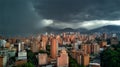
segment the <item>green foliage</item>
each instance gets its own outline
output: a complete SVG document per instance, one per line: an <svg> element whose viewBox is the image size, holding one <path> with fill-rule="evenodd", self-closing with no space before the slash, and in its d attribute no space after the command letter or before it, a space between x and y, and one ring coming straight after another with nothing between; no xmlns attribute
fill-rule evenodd
<svg viewBox="0 0 120 67"><path fill-rule="evenodd" d="M43 53L48 53L46 54L50 55L50 45L47 45L46 48L46 52L45 50L41 50L38 52L34 54Z"/></svg>
<svg viewBox="0 0 120 67"><path fill-rule="evenodd" d="M69 57L69 67L85 67L83 66L78 64L77 61L70 56Z"/></svg>
<svg viewBox="0 0 120 67"><path fill-rule="evenodd" d="M50 45L47 45L46 48L47 51L50 51Z"/></svg>
<svg viewBox="0 0 120 67"><path fill-rule="evenodd" d="M48 53L46 51L42 50L40 50L39 53Z"/></svg>
<svg viewBox="0 0 120 67"><path fill-rule="evenodd" d="M69 46L67 43L66 47L72 47L71 43Z"/></svg>
<svg viewBox="0 0 120 67"><path fill-rule="evenodd" d="M26 64L15 66L18 67L35 67L32 63L28 62L29 63L24 63Z"/></svg>
<svg viewBox="0 0 120 67"><path fill-rule="evenodd" d="M114 46L111 47L115 49L113 49L109 48L102 52L101 55L101 63L102 67L120 67L120 46L118 45Z"/></svg>
<svg viewBox="0 0 120 67"><path fill-rule="evenodd" d="M27 56L28 62L33 63L35 65L39 64L38 63L38 61L35 55L32 51L27 51Z"/></svg>
<svg viewBox="0 0 120 67"><path fill-rule="evenodd" d="M29 62L24 64L23 63L22 67L36 67L31 63Z"/></svg>
<svg viewBox="0 0 120 67"><path fill-rule="evenodd" d="M13 57L11 57L10 60L13 60L15 63L16 57L15 56Z"/></svg>
<svg viewBox="0 0 120 67"><path fill-rule="evenodd" d="M111 43L110 39L107 39L107 44L111 44Z"/></svg>
<svg viewBox="0 0 120 67"><path fill-rule="evenodd" d="M50 54L50 45L47 45L46 47L46 51L49 56Z"/></svg>

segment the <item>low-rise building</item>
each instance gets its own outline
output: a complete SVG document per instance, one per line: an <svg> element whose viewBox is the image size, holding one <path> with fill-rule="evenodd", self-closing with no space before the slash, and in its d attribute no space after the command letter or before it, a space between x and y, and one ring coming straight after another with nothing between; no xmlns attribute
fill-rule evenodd
<svg viewBox="0 0 120 67"><path fill-rule="evenodd" d="M89 67L100 67L100 64L96 63L91 63L90 62Z"/></svg>
<svg viewBox="0 0 120 67"><path fill-rule="evenodd" d="M41 67L41 65L46 65L48 62L48 55L45 53L39 53L38 56L38 63Z"/></svg>

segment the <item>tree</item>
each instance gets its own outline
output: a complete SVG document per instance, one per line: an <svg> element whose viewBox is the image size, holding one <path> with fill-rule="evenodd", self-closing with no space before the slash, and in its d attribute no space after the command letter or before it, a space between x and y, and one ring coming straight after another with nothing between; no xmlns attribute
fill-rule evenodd
<svg viewBox="0 0 120 67"><path fill-rule="evenodd" d="M29 62L25 63L26 64L15 66L18 67L35 67L32 63Z"/></svg>
<svg viewBox="0 0 120 67"><path fill-rule="evenodd" d="M69 67L85 67L83 66L78 64L76 60L69 55Z"/></svg>
<svg viewBox="0 0 120 67"><path fill-rule="evenodd" d="M22 67L36 67L31 63L29 62L24 64L23 63Z"/></svg>
<svg viewBox="0 0 120 67"><path fill-rule="evenodd" d="M35 64L33 65L38 65L38 61L35 55L32 51L27 50L27 56L28 62Z"/></svg>
<svg viewBox="0 0 120 67"><path fill-rule="evenodd" d="M46 47L46 51L49 56L50 54L50 45L47 45Z"/></svg>
<svg viewBox="0 0 120 67"><path fill-rule="evenodd" d="M47 45L46 48L47 51L50 51L50 45Z"/></svg>
<svg viewBox="0 0 120 67"><path fill-rule="evenodd" d="M115 48L113 49L109 48L105 50L101 53L101 66L104 67L120 67L120 47L118 46L119 47L115 46L111 48Z"/></svg>

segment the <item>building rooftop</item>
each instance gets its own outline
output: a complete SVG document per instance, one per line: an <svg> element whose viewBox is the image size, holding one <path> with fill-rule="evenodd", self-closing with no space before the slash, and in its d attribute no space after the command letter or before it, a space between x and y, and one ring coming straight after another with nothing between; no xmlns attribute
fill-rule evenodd
<svg viewBox="0 0 120 67"><path fill-rule="evenodd" d="M101 65L98 63L89 63L89 65Z"/></svg>

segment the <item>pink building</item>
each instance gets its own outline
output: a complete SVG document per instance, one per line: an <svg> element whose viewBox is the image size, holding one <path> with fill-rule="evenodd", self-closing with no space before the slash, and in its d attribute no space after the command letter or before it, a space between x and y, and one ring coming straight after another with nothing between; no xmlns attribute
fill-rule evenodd
<svg viewBox="0 0 120 67"><path fill-rule="evenodd" d="M66 50L61 50L60 56L57 58L57 67L69 67L69 61L68 52L67 54Z"/></svg>

